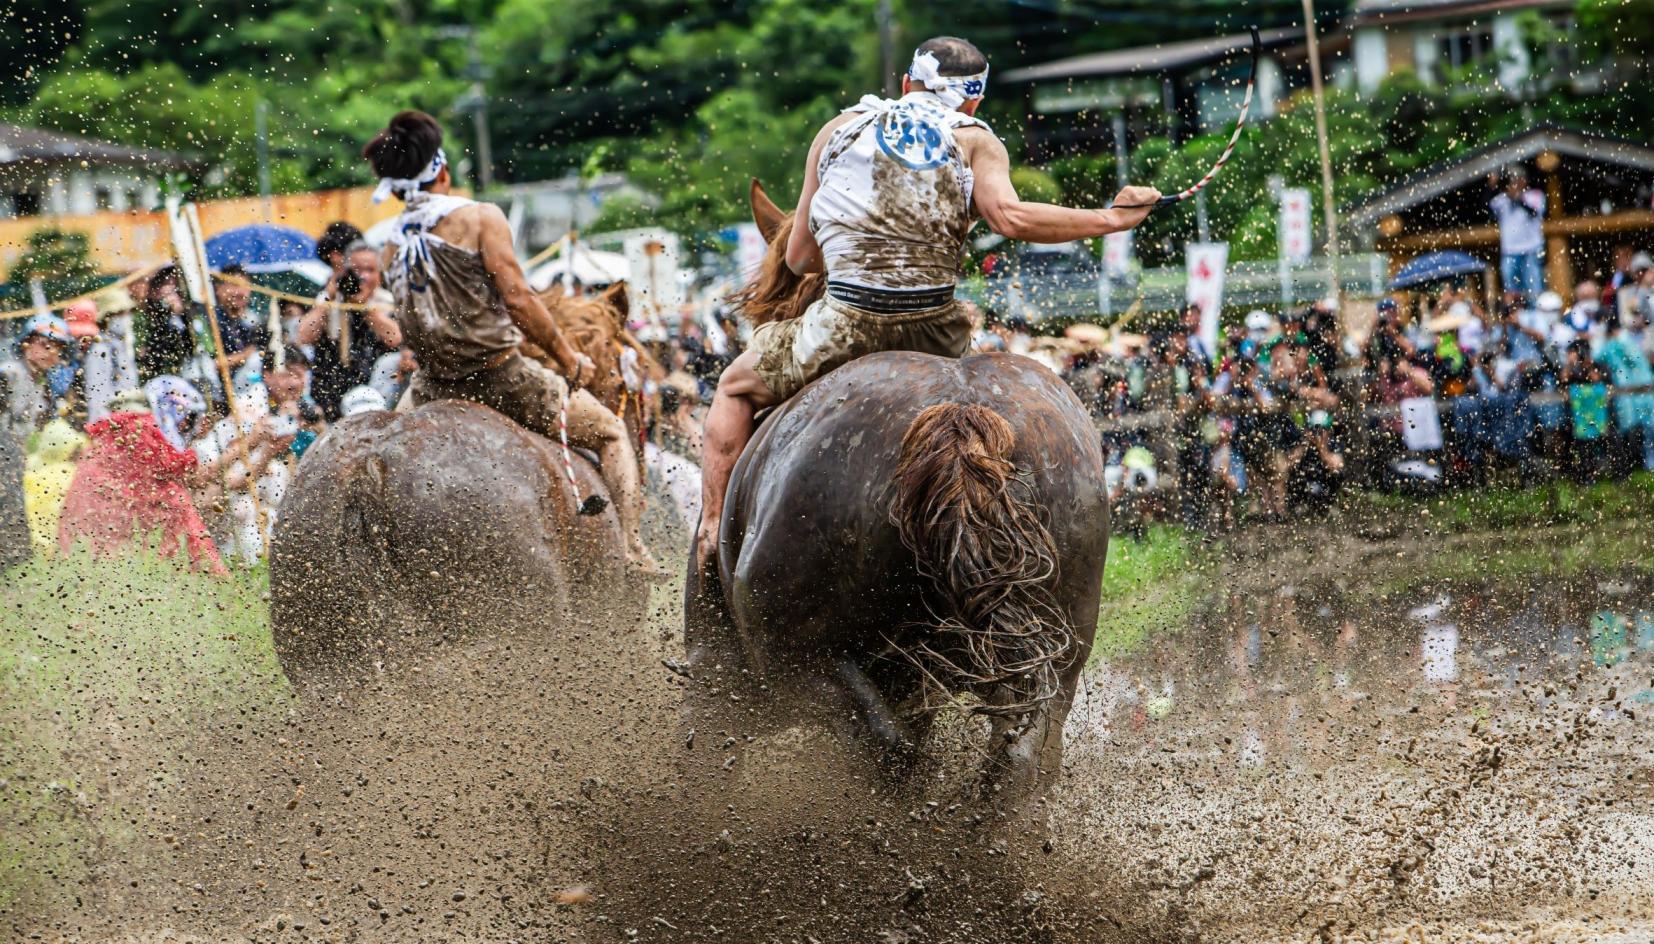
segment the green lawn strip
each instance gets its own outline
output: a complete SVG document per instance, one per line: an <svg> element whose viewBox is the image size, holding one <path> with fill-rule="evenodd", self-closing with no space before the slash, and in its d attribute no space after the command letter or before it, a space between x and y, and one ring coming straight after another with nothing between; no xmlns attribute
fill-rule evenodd
<svg viewBox="0 0 1654 944"><path fill-rule="evenodd" d="M1521 527L1545 527L1572 524L1609 524L1631 518L1654 520L1654 473L1638 472L1623 480L1598 482L1583 486L1563 479L1528 488L1493 488L1470 492L1455 492L1428 498L1415 498L1371 492L1358 493L1352 499L1355 511L1375 516L1398 515L1415 522L1422 520L1435 527L1452 531L1475 531Z"/></svg>
<svg viewBox="0 0 1654 944"><path fill-rule="evenodd" d="M1118 535L1111 540L1102 583L1101 607L1094 656L1112 658L1127 654L1157 632L1181 628L1206 596L1215 570L1213 553L1198 546L1195 538L1179 526L1159 525L1152 527L1142 541Z"/></svg>
<svg viewBox="0 0 1654 944"><path fill-rule="evenodd" d="M81 867L75 848L82 843L117 844L137 834L114 815L100 815L98 740L109 725L131 733L149 724L176 725L198 713L282 705L290 695L274 655L268 626L267 575L262 568L219 577L183 570L176 562L146 553L106 559L81 552L32 562L0 576L0 804L5 810L6 828L24 840L0 850L0 911L36 882L69 883Z"/></svg>

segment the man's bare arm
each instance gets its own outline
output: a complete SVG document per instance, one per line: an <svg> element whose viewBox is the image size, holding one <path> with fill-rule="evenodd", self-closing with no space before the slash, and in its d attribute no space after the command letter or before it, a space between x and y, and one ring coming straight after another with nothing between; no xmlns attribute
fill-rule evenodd
<svg viewBox="0 0 1654 944"><path fill-rule="evenodd" d="M509 225L502 211L493 204L475 204L479 226L478 243L484 266L493 280L512 319L530 340L556 359L569 374L572 382L579 354L562 334L548 310L527 282L512 245Z"/></svg>
<svg viewBox="0 0 1654 944"><path fill-rule="evenodd" d="M1039 243L1054 243L1097 237L1133 228L1147 216L1161 193L1152 187L1126 187L1116 196L1116 209L1080 209L1020 200L1011 182L1009 156L1002 142L990 133L977 129L962 129L957 133L974 175L973 202L979 214L995 233L1011 239Z"/></svg>
<svg viewBox="0 0 1654 944"><path fill-rule="evenodd" d="M834 131L855 116L844 113L829 122L818 132L808 152L804 182L794 215L794 222L786 250L786 260L790 269L797 275L824 271L824 263L819 246L808 226L811 202L819 187L818 167L822 151Z"/></svg>

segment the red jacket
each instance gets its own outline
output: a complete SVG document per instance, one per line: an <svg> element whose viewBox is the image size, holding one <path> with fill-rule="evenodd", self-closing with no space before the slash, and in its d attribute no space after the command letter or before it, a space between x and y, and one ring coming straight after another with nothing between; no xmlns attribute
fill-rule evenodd
<svg viewBox="0 0 1654 944"><path fill-rule="evenodd" d="M88 425L86 431L91 443L78 465L66 497L59 529L59 546L66 551L82 538L98 553L117 552L157 531L159 553L169 557L180 547L187 549L194 568L225 572L216 548L191 499L184 480L197 464L195 453L176 449L164 438L150 413L122 412Z"/></svg>

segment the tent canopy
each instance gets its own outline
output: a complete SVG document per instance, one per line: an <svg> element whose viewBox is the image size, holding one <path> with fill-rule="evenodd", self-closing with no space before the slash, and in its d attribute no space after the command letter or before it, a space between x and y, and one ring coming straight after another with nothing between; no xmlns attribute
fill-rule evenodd
<svg viewBox="0 0 1654 944"><path fill-rule="evenodd" d="M1480 273L1488 269L1488 264L1482 260L1463 252L1452 250L1444 250L1423 254L1413 259L1403 266L1392 280L1392 288L1401 289L1463 275Z"/></svg>
<svg viewBox="0 0 1654 944"><path fill-rule="evenodd" d="M528 274L531 287L537 291L543 291L564 278L569 271L569 256L573 257L573 276L579 283L589 286L607 285L628 279L630 268L625 254L578 247L571 253L567 252L536 267Z"/></svg>

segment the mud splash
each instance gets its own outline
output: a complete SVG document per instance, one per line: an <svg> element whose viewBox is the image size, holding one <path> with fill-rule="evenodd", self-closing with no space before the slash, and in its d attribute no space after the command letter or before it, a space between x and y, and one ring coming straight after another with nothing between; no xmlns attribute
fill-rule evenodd
<svg viewBox="0 0 1654 944"><path fill-rule="evenodd" d="M95 766L104 782L90 794L127 825L73 851L89 869L6 922L17 940L226 941L1189 941L1646 940L1654 913L1654 587L1613 580L1551 585L1526 593L1430 588L1404 603L1375 608L1321 588L1277 588L1236 598L1206 620L1116 663L1095 665L1073 716L1063 780L1049 803L1049 836L1008 831L992 804L963 803L946 754L976 749L968 723L945 723L943 758L898 790L853 747L805 726L727 747L720 731L687 736L678 710L685 693L675 594L658 590L645 620L613 616L547 630L538 642L487 640L364 682L191 717L105 714L66 733L60 745Z"/></svg>

